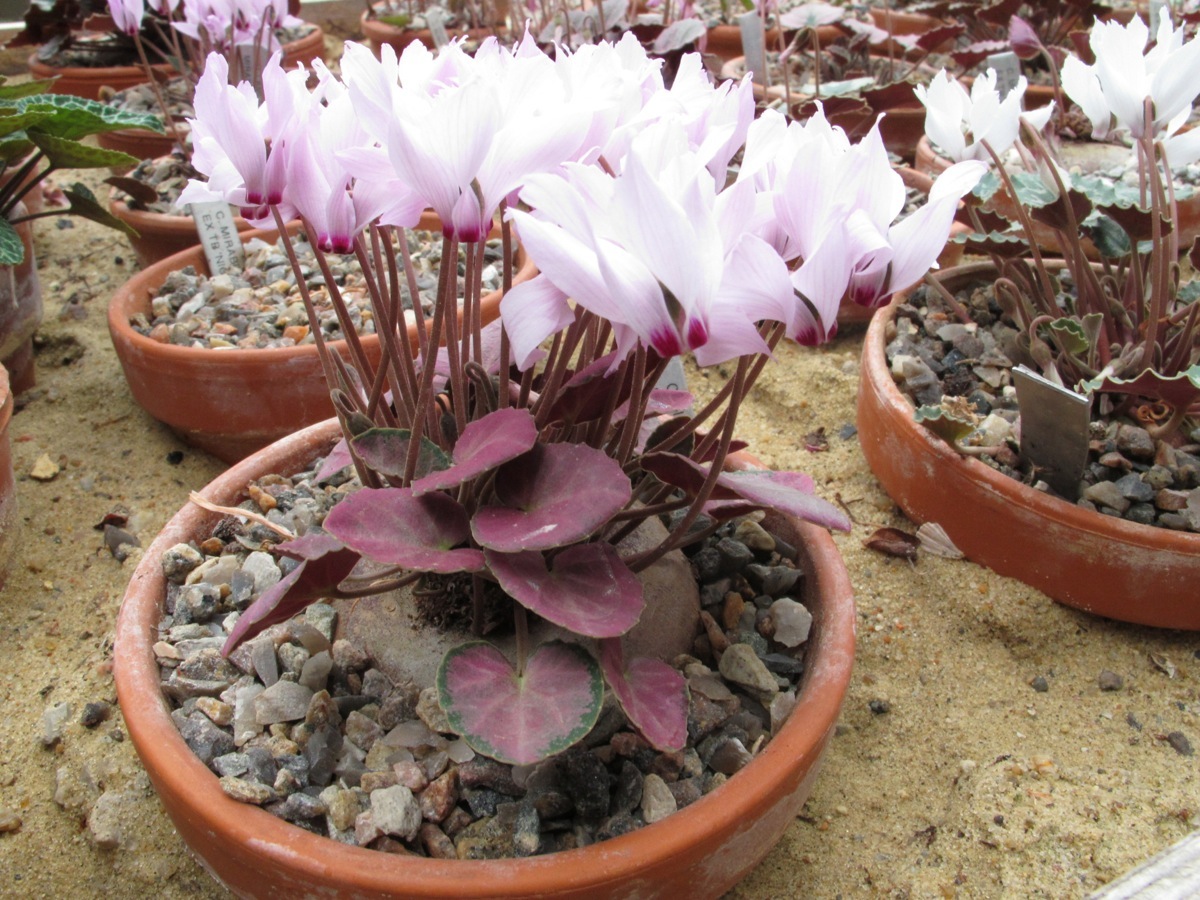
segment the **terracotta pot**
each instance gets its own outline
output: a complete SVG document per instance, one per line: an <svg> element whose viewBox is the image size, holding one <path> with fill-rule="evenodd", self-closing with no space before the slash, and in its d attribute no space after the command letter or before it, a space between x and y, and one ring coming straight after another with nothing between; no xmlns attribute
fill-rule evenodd
<svg viewBox="0 0 1200 900"><path fill-rule="evenodd" d="M14 408L14 398L10 388L8 372L0 366L0 589L4 584L14 555L19 524L9 432L9 426Z"/></svg>
<svg viewBox="0 0 1200 900"><path fill-rule="evenodd" d="M177 144L174 137L140 129L121 129L97 134L96 139L101 147L127 153L139 159L151 159L170 154ZM318 58L325 60L324 32L320 27L313 25L315 30L301 38L284 45L283 66L290 68L301 64L309 65ZM112 167L115 174L125 174L130 168Z"/></svg>
<svg viewBox="0 0 1200 900"><path fill-rule="evenodd" d="M70 94L88 99L98 100L101 88L106 86L118 91L147 82L143 68L139 65L104 67L56 67L40 62L34 53L27 62L30 73L34 78L47 78L58 76L58 80L48 89L53 93ZM315 31L297 40L284 45L285 54L283 64L290 67L302 63L309 64L316 58L324 58L324 34L318 25ZM170 77L175 71L171 64L161 63L152 67L164 77Z"/></svg>
<svg viewBox="0 0 1200 900"><path fill-rule="evenodd" d="M182 439L230 463L286 435L333 414L317 351L311 344L275 349L200 349L159 343L135 331L129 323L134 314L149 312L151 299L170 273L190 265L202 272L208 272L202 248L195 246L148 267L116 290L108 307L109 332L135 400L152 416L170 426ZM499 315L500 292L483 297L481 313L484 325ZM371 335L363 337L363 346L373 366L380 360L379 337ZM514 279L514 283L532 278L536 270L526 259ZM441 232L441 222L428 214L419 224L420 229ZM250 231L243 234L243 241L274 232ZM415 328L409 328L409 339L414 347L417 339ZM330 345L346 353L343 341Z"/></svg>
<svg viewBox="0 0 1200 900"><path fill-rule="evenodd" d="M926 14L893 9L884 9L877 7L870 7L869 12L874 26L894 35L906 36L911 35L921 35L947 23L943 20ZM919 54L918 50L910 51L898 42L890 41L879 44L872 44L874 51L886 54L890 42L892 54L903 55L908 53ZM954 39L949 39L934 47L932 52L947 52L953 47Z"/></svg>
<svg viewBox="0 0 1200 900"><path fill-rule="evenodd" d="M880 125L880 132L888 150L907 160L913 159L919 138L924 132L925 107L914 96L911 102L889 108ZM825 114L830 123L843 128L851 139L857 140L867 133L877 118L877 113L858 108L844 110L838 109L837 97L825 101ZM745 57L739 56L725 62L721 70L722 80L740 80L746 72ZM756 83L753 88L756 101L785 100L787 96L782 86L774 84L765 88ZM793 93L790 98L795 118L808 118L799 111L814 99L811 95Z"/></svg>
<svg viewBox="0 0 1200 900"><path fill-rule="evenodd" d="M194 221L190 215L179 216L133 209L124 201L113 198L108 205L112 214L135 229L139 236L128 238L135 252L140 266L145 268L180 252L198 246L199 240ZM234 219L238 232L249 233L254 228L243 218L237 215Z"/></svg>
<svg viewBox="0 0 1200 900"><path fill-rule="evenodd" d="M850 583L839 553L825 529L777 517L767 523L801 550L806 602L815 617L798 705L780 733L730 782L665 820L598 845L541 857L490 861L439 860L377 853L330 840L293 826L260 809L235 802L223 793L216 777L192 754L172 723L161 691L154 649L166 588L160 561L162 552L180 541L199 541L219 518L191 504L172 519L144 555L125 596L116 629L114 673L128 732L178 832L201 864L239 897L336 896L363 898L578 898L716 898L747 874L791 824L811 790L822 752L832 734L850 678L855 638L855 614ZM202 492L211 502L236 504L249 480L270 473L294 472L341 437L334 423L325 422L283 440L220 476Z"/></svg>
<svg viewBox="0 0 1200 900"><path fill-rule="evenodd" d="M75 66L57 67L48 65L38 60L35 53L29 57L27 64L32 78L42 79L58 76L58 80L47 89L53 93L74 95L87 99L98 100L102 88L107 86L117 91L147 82L142 66L84 67ZM168 64L158 64L153 67L168 77L174 70Z"/></svg>
<svg viewBox="0 0 1200 900"><path fill-rule="evenodd" d="M430 29L420 29L404 28L381 21L364 11L360 17L360 28L373 52L378 56L382 46L387 45L396 50L397 54L401 53L406 46L414 41L418 41L431 50L437 49ZM492 33L486 29L447 29L447 34L450 39L466 36L474 40L481 40Z"/></svg>
<svg viewBox="0 0 1200 900"><path fill-rule="evenodd" d="M864 344L858 399L858 434L864 456L885 490L915 523L937 522L968 559L1028 584L1064 604L1096 615L1151 626L1200 630L1200 605L1196 601L1196 585L1200 583L1200 536L1128 522L1085 509L1033 489L1003 475L978 460L961 456L933 433L914 421L913 407L894 384L884 353L896 303L878 313L869 327ZM989 262L963 266L937 276L952 292L995 271Z"/></svg>
<svg viewBox="0 0 1200 900"><path fill-rule="evenodd" d="M951 240L956 236L972 232L969 227L956 221L951 226L950 238L937 259L937 267L942 271L958 266L962 261L965 247L963 243ZM867 324L879 309L860 305L849 300L843 300L839 308L837 320L841 327ZM927 197L934 181L930 176L923 174L908 166L896 166L896 170L908 188L913 188L922 191Z"/></svg>
<svg viewBox="0 0 1200 900"><path fill-rule="evenodd" d="M741 30L737 25L719 24L709 28L707 32L706 52L726 61L744 56L742 44ZM765 44L768 49L776 48L783 34L777 26L766 30L764 34Z"/></svg>
<svg viewBox="0 0 1200 900"><path fill-rule="evenodd" d="M34 386L36 379L32 339L43 318L43 305L33 245L31 224L27 221L15 226L25 248L24 260L17 266L0 267L0 364L8 368L11 393L18 394ZM13 211L19 216L26 211L21 203Z"/></svg>

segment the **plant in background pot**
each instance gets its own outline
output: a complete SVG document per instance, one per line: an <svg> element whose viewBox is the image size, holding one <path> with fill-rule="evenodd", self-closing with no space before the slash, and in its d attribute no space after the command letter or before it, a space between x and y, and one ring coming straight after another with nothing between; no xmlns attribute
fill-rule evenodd
<svg viewBox="0 0 1200 900"><path fill-rule="evenodd" d="M1188 106L1198 87L1172 77L1138 79L1141 44L1134 42L1094 86L1114 111L1097 122L1127 130L1134 140L1140 185L1137 205L1097 205L1069 182L1036 129L1022 125L1030 168L1039 173L1046 203L1015 209L1025 236L1041 225L1065 259L1048 262L1039 248L995 236L986 242L991 264L940 275L872 329L865 350L859 426L865 455L889 492L914 519L938 521L968 557L1027 581L1062 602L1118 619L1170 627L1200 628L1200 613L1190 587L1200 570L1200 537L1188 532L1200 531L1196 416L1200 411L1200 353L1195 280L1181 281L1170 149L1160 126ZM908 420L900 426L899 411L906 408L883 358L886 333L891 370L918 404L916 418L952 441L945 445ZM969 459L955 465L953 477L940 465L934 486L930 460L954 456L954 449L992 464ZM994 151L998 177L1010 196L1021 196ZM999 513L1005 522L985 533L972 526ZM1092 262L1082 242L1089 237L1102 258ZM962 503L966 484L983 509Z"/></svg>
<svg viewBox="0 0 1200 900"><path fill-rule="evenodd" d="M276 446L296 494L280 493L263 562L283 577L246 593L199 586L215 568L179 542L175 527L151 551L126 603L116 673L132 736L160 789L206 864L247 893L285 890L320 873L323 888L370 895L480 894L479 877L514 895L719 895L763 856L799 805L846 682L817 643L806 658L796 709L767 664L796 670L808 617L793 597L723 614L724 627L702 609L681 550L700 551L725 522L770 508L793 519L801 567L818 549L800 520L844 528L848 521L799 474L729 469L739 405L785 334L812 342L833 329L828 316L847 292L877 302L938 255L958 200L948 186L968 188L983 166L965 162L906 232L887 228L904 194L875 134L859 149L821 118L800 126L775 117L751 125L749 84L712 86L687 56L671 89L632 37L549 58L528 38L512 52L486 40L472 58L453 43L435 58L417 42L381 62L348 44L341 84L327 75L315 95L293 96L268 151L258 155L257 123L231 105L193 127L213 166L208 187L249 212L283 221L294 207L322 252L352 250L376 278L369 294L384 349L378 366L367 365L343 316L349 352L321 351L343 438L333 448L330 425L307 453L329 451L319 470L288 441ZM179 617L189 605L163 596L163 567L180 577L187 567L194 595L232 598L199 613L229 658L208 651L169 679L176 697L199 666L269 668L283 631L308 634L340 597L336 639L360 633L359 649L393 686L416 681L422 698L384 739L379 721L369 760L359 754L368 716L336 713L342 676L327 668L316 691L277 722L318 766L322 799L234 775L225 777L226 792L363 846L404 848L435 859L381 858L283 826L258 810L220 815L263 828L252 873L238 869L240 837L221 856L204 835L218 780L206 774L189 799L155 748L184 746L159 703L138 701L160 687L152 649L166 601ZM412 277L388 236L428 203L445 223L436 312L414 355L396 333L398 286ZM476 312L481 238L499 209L506 234L514 227L541 274L505 292L499 323L484 329ZM712 801L681 793L686 808L667 826L645 792L681 778L689 732L709 735ZM656 387L672 358L687 354L731 373L714 398L690 413L691 395ZM590 753L586 741L638 749L646 775L631 760L623 801L610 799L605 754ZM301 685L259 691L232 676L226 698L265 722L272 699ZM755 700L740 702L747 738L711 731L736 696L718 675ZM467 812L482 771L511 802ZM818 642L834 637L837 602L813 598ZM249 491L262 498L271 462L254 459L229 477L260 479ZM525 855L560 849L543 859L447 863L443 857ZM240 526L186 535L217 552ZM305 522L286 508L302 492L317 513ZM726 186L728 161L746 144L742 176ZM244 485L223 481L212 500L224 508ZM472 641L438 635L437 621L472 630ZM175 717L206 731L198 700ZM875 188L832 195L830 185L855 183L856 174ZM481 640L496 620L512 631L502 643ZM419 745L392 760L388 748L417 734ZM804 732L785 765L776 744ZM803 710L823 694L819 719L806 723ZM791 568L756 540L781 577ZM467 253L461 271L448 263L458 245ZM158 589L143 599L140 584L154 575ZM257 725L241 738L263 748ZM674 570L661 594L649 585ZM611 836L611 849L581 846ZM563 833L551 822L574 815Z"/></svg>
<svg viewBox="0 0 1200 900"><path fill-rule="evenodd" d="M86 187L78 183L62 192L70 206L29 214L21 201L55 171L65 168L95 168L128 163L127 155L85 145L81 139L108 130L130 126L157 127L150 117L120 113L96 102L68 96L40 93L46 86L41 81L21 85L0 85L0 175L6 176L0 181L0 362L9 367L14 391L19 392L33 385L32 337L42 317L42 303L32 248L30 222L39 217L75 214L124 231L127 227L104 210Z"/></svg>

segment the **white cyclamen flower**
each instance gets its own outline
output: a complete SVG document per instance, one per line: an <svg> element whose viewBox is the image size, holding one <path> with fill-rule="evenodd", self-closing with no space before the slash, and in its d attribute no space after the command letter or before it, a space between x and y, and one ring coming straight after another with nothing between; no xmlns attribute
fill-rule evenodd
<svg viewBox="0 0 1200 900"><path fill-rule="evenodd" d="M1021 75L1017 84L1002 101L996 87L996 73L992 68L975 78L970 93L943 69L933 78L928 86L918 85L915 89L918 98L926 108L925 132L930 141L954 162L973 159L987 161L991 158L983 145L985 139L995 153L1002 154L1016 141L1019 131L1019 120L1023 116L1030 125L1039 130L1045 126L1053 112L1053 104L1023 114L1021 104L1027 85L1027 79Z"/></svg>

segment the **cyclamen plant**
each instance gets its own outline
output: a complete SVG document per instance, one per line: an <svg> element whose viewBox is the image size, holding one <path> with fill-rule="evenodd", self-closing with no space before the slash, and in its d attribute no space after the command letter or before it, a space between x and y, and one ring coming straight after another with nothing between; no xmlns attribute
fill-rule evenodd
<svg viewBox="0 0 1200 900"><path fill-rule="evenodd" d="M1170 438L1190 415L1200 414L1200 330L1195 284L1181 284L1179 218L1172 167L1200 159L1200 141L1190 132L1180 132L1200 87L1191 75L1200 61L1200 40L1185 41L1164 15L1155 42L1148 43L1148 27L1137 17L1127 26L1098 22L1089 40L1097 61L1090 66L1071 56L1063 66L1063 86L1091 122L1093 137L1132 141L1139 179L1135 203L1089 197L1057 162L1053 144L1044 139L1028 114L1020 122L1022 167L1001 162L1016 114L992 117L995 147L985 138L977 143L994 161L999 179L1010 197L1017 197L1016 218L1029 249L991 234L985 246L1001 276L996 283L996 299L1022 333L1021 348L1048 379L1080 393L1106 397L1112 409L1139 418L1155 438ZM954 104L931 90L922 98L929 108L926 131L944 148L955 146L955 137L945 134L955 116ZM1035 224L1049 230L1065 261L1070 290L1033 238ZM1103 259L1096 265L1087 256L1084 240L1089 238ZM1005 109L994 94L980 101L986 109ZM989 230L973 208L977 232ZM1192 265L1200 262L1200 245L1191 248Z"/></svg>
<svg viewBox="0 0 1200 900"><path fill-rule="evenodd" d="M842 297L877 306L932 265L946 238L956 205L985 167L971 160L949 172L929 205L895 226L906 195L876 132L856 146L819 116L801 126L771 115L754 123L750 81L713 87L696 55L685 56L671 89L633 37L548 56L528 36L510 51L487 39L472 58L453 42L436 57L418 43L377 60L363 47L347 43L340 81L322 69L314 93L273 59L264 73L265 101L226 83L221 59L211 58L197 91L196 164L210 180L188 186L191 197L215 192L260 221L300 217L320 254L353 252L363 265L385 353L376 370L364 358L331 277L326 279L350 346L344 359L314 331L345 438L324 469L353 465L363 485L332 508L321 528L280 543L276 551L300 563L241 614L226 651L319 598L359 596L413 583L431 572L469 582L476 629L482 628L485 587L496 583L513 602L516 661L480 640L450 650L437 674L440 701L452 724L479 753L516 764L537 761L581 739L597 720L606 684L646 740L661 749L681 748L686 738L687 693L683 677L661 659L627 656L624 640L646 607L638 574L665 554L703 538L723 520L768 507L840 530L850 523L798 472L726 471L739 407L781 338L815 343L833 334ZM430 205L444 224L436 309L428 323L417 318L415 356L401 328L400 285L414 278L401 234ZM506 251L517 234L541 274L515 286L507 251L500 321L485 325L479 305L484 240L498 213ZM670 358L690 352L700 365L729 364L732 374L713 399L691 414L692 396L655 387ZM647 519L673 513L667 536L635 553L621 543ZM577 636L530 647L530 613ZM389 568L365 586L352 573L362 559ZM726 186L729 161L745 146L738 178ZM450 262L465 255L465 278Z"/></svg>

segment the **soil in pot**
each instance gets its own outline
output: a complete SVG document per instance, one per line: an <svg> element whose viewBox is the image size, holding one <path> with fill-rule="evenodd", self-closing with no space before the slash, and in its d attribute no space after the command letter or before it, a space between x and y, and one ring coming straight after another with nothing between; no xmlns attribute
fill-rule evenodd
<svg viewBox="0 0 1200 900"><path fill-rule="evenodd" d="M765 531L776 534L776 551L798 547L804 594L793 592L811 609L814 618L795 712L771 742L753 752L753 739L746 749L751 758L731 785L696 798L688 787L676 788L694 800L664 825L653 824L611 837L611 841L533 860L451 861L392 853L378 855L289 826L265 811L235 804L182 741L162 704L154 649L167 586L163 571L164 558L173 581L186 584L169 588L177 611L191 608L182 593L202 579L184 574L187 569L206 576L230 562L202 563L200 553L186 545L168 553L180 541L200 542L220 528L220 517L192 508L182 511L149 550L127 596L118 630L116 667L118 690L131 736L182 835L211 869L245 897L298 889L356 890L361 896L490 896L623 897L636 892L643 896L715 896L732 885L761 858L795 814L810 788L816 754L829 738L848 681L854 617L844 572L826 554L837 555L825 531L775 518L764 523ZM588 793L597 805L591 818L606 821L619 832L635 815L650 782L652 796L661 797L660 810L679 804L669 785L698 776L702 793L704 776L684 773L690 754L666 760L650 752L634 737L617 738L618 730L608 729L607 750L585 749L543 770L504 772L478 759L454 762L451 755L466 756L452 738L444 744L426 733L441 734L422 720L421 695L395 682L381 703L378 693L390 679L373 670L370 660L355 657L333 632L329 609L318 607L307 613L310 623L282 626L311 643L314 653L286 638L277 653L271 641L256 645L267 669L266 648L277 665L288 658L312 675L328 661L326 686L355 681L377 693L375 703L361 706L359 700L328 699L317 703L327 717L340 716L363 743L369 731L375 739L363 760L393 755L388 742L395 730L384 731L378 717L403 714L406 718L399 734L413 746L394 745L401 757L379 776L385 782L403 776L422 786L414 846L434 857L422 840L422 830L433 847L450 852L447 820L469 814L472 800L493 823L502 817L513 822L530 847L535 831L541 845L542 823L561 822L555 811L580 801L554 788L562 774L558 766L572 766L594 775ZM328 448L339 432L330 422L272 447L273 459L249 459L211 485L205 494L214 502L233 503L247 481L307 458L315 448ZM728 700L724 690L694 663L693 672L711 698L697 692L713 731L732 724L718 708ZM358 775L358 791L348 784L327 792L327 803L348 792L349 798L333 802L341 824L358 823L357 794L373 782L366 771ZM185 719L216 738L207 709L222 717L220 698L194 699ZM608 791L609 765L614 766L626 814L613 810L613 794L594 792L601 782ZM183 643L185 634L207 632L222 615L212 608L209 625L182 626L176 651L200 649ZM503 843L489 826L466 826L456 836L463 840L471 827L484 834L474 847L483 852L489 844ZM291 750L293 728L277 722L271 746ZM276 490L276 511L287 505L287 488L280 479L264 479L262 490ZM719 573L709 591L722 615L729 601ZM757 552L743 544L744 553L758 562L771 562L761 535L756 532ZM236 535L227 522L217 541L243 546L250 533ZM315 811L308 792L303 799L284 801L293 810ZM795 580L795 570L782 563L755 572L775 572ZM276 763L275 781L290 782L287 763ZM570 840L556 835L575 832L555 825L547 829L553 841ZM173 681L184 682L189 669L178 659ZM318 829L327 834L328 811L314 814ZM402 841L371 836L391 850L402 850ZM447 838L443 843L428 825L444 811L438 830ZM736 722L752 726L745 712L755 704L745 702ZM374 788L403 797L399 784ZM725 739L714 750L730 745L722 754L742 755ZM233 596L235 571L244 571L235 561L227 598ZM187 593L203 608L203 589ZM432 763L441 774L430 780L426 765ZM578 788L590 782L586 777L567 780ZM300 729L312 743L313 728L300 724ZM445 777L452 764L458 767L457 779ZM200 650L215 666L219 658ZM280 674L280 685L296 676ZM758 613L752 610L745 621L754 622ZM246 575L237 575L237 583L244 586ZM426 740L434 741L435 747L419 746ZM237 746L227 737L235 757ZM310 654L306 663L297 652ZM607 814L598 814L603 801Z"/></svg>
<svg viewBox="0 0 1200 900"><path fill-rule="evenodd" d="M901 393L884 354L887 343L914 341L915 323L896 319L903 298L874 317L865 340L858 400L858 433L864 456L884 488L915 523L936 522L969 559L1037 588L1057 601L1097 615L1156 627L1200 629L1194 586L1200 578L1200 539L1193 533L1143 525L1080 506L1028 486L979 459L964 457L928 428L915 422L913 403ZM1096 501L1110 497L1127 511L1142 503L1135 516L1152 510L1156 518L1171 511L1157 505L1162 491L1193 492L1191 462L1173 449L1163 452L1182 465L1182 480L1155 490L1156 479L1177 478L1141 428L1120 422L1111 438L1107 430L1094 436L1091 470L1103 479L1090 506L1109 506ZM1005 434L1015 413L1000 381L1011 361L1003 349L987 351L978 327L936 318L929 324L949 349L941 360L899 354L894 362L912 392L943 390L934 368L952 369L951 377L978 368L985 381L994 377L1002 392L987 419L986 434ZM982 412L986 398L964 381L959 389L970 393L951 399L961 410ZM938 277L952 292L967 286L984 263ZM992 457L1019 472L1013 449L1002 436ZM1123 496L1126 491L1152 497L1148 502ZM1121 458L1130 466L1104 466Z"/></svg>
<svg viewBox="0 0 1200 900"><path fill-rule="evenodd" d="M319 358L300 308L286 298L295 299L291 271L281 252L273 256L269 281L265 269L252 272L252 284L237 294L232 276L201 280L196 273L205 271L203 254L198 246L147 268L117 290L108 306L108 329L135 400L152 415L175 430L182 438L230 463L304 426L330 416L333 410L325 385ZM277 343L272 350L236 346L246 340L252 318L230 305L246 300L251 314L278 284L274 305L289 311L283 320L259 322L249 343ZM181 273L190 266L193 274L175 276L186 321L176 322L169 296L161 301L161 313L173 317L156 323L152 303L172 273ZM215 306L207 309L204 297L193 307L183 308L196 294L205 292L226 307L231 319L218 322ZM498 316L499 293L482 297L483 325ZM367 334L362 345L369 362L378 364L380 349L376 336ZM527 261L514 277L514 283L532 277L535 271ZM424 231L440 231L440 222L429 217L418 226ZM415 346L417 339L415 328L409 327L409 341ZM265 232L248 232L243 237L263 237ZM147 334L137 332L132 323L136 320ZM157 323L166 326L150 337Z"/></svg>

